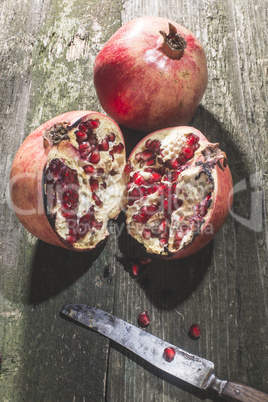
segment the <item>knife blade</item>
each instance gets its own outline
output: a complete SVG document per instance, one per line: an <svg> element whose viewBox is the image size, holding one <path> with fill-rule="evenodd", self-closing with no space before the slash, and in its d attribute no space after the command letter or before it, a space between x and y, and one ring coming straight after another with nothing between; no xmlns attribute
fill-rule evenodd
<svg viewBox="0 0 268 402"><path fill-rule="evenodd" d="M246 402L268 402L268 395L262 392L239 383L228 380L222 380L217 376L214 368L214 364L210 361L187 352L178 347L167 342L125 321L109 313L94 307L88 306L84 304L69 304L64 306L61 311L61 315L93 330L105 336L126 348L158 368L200 389L205 390L212 389L227 400L236 400ZM170 362L165 360L164 355L164 350L171 346L175 351L175 358Z"/></svg>

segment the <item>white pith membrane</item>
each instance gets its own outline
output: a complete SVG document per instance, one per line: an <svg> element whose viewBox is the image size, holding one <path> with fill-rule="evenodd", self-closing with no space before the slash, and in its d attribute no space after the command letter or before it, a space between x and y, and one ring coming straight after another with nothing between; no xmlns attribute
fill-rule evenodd
<svg viewBox="0 0 268 402"><path fill-rule="evenodd" d="M142 195L133 201L132 190L147 186L151 173L144 170L149 168L143 160L136 160L136 155L149 150L145 146L148 137L138 145L129 161L133 169L129 176L127 187L128 204L126 214L128 231L134 238L145 246L147 252L159 254L164 256L176 253L187 245L193 242L200 232L209 218L214 204L215 163L223 158L223 153L219 149L217 144L212 144L199 138L193 156L180 166L184 169L178 174L176 180L167 180L167 172L176 172L176 169L167 168L165 162L179 157L185 147L188 147L187 138L192 133L188 127L180 128L165 129L150 136L150 141L157 140L161 143L160 149L161 153L155 153L155 164L149 163L149 167L156 170L162 168L162 179L155 185L164 185L168 188L175 187L174 191L176 203L172 208L171 194L168 198L160 190L148 195ZM150 218L145 222L137 222L137 216L148 207L153 205L159 205L156 213L149 214ZM138 173L147 181L142 185L134 183L133 176ZM170 215L165 215L164 198L168 199ZM159 230L164 219L169 233ZM143 237L146 230L150 235ZM200 205L204 206L200 213ZM199 207L200 215L196 212ZM160 240L165 237L166 241Z"/></svg>
<svg viewBox="0 0 268 402"><path fill-rule="evenodd" d="M114 152L112 156L109 152L120 144L123 145L122 136L117 126L109 119L97 114L91 114L79 119L78 124L71 125L71 129L67 126L67 139L63 139L58 143L53 145L49 153L44 175L44 191L46 195L46 208L47 215L58 236L70 246L79 249L87 249L94 248L97 244L108 236L107 224L109 220L117 217L122 207L122 199L125 187L125 183L122 175L125 164L125 146L120 153ZM77 185L73 187L77 188L78 198L77 207L68 209L64 208L64 191L59 183L56 184L56 192L53 189L53 185L46 181L46 174L50 165L54 160L58 160L72 170L77 172ZM94 121L99 124L97 128L91 129L91 133L96 136L99 145L104 138L107 138L112 132L115 136L114 141L108 141L109 149L104 151L99 150L99 163L89 163L90 152L86 158L81 158L81 150L79 153L79 144L83 143L88 141L77 141L77 130L81 131L81 124L88 122ZM88 227L88 221L81 222L79 235L77 229L79 224L79 220L90 212L94 223L93 227L91 220ZM84 169L87 165L94 168L97 173L87 173ZM56 205L51 205L50 198L56 193ZM49 130L44 137L50 142L51 140ZM95 183L94 192L90 184L92 179ZM66 217L66 213L75 216L75 219ZM98 198L93 199L94 195Z"/></svg>

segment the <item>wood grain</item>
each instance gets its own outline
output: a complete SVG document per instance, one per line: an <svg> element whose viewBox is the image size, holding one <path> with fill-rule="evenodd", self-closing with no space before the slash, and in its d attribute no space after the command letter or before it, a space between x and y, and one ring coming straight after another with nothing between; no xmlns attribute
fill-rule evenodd
<svg viewBox="0 0 268 402"><path fill-rule="evenodd" d="M90 304L111 312L135 325L141 310L148 309L152 324L145 330L189 351L213 361L220 377L238 381L268 393L267 374L268 370L267 241L268 154L267 131L267 37L266 33L267 9L262 1L244 0L161 0L108 0L83 2L79 0L3 0L0 6L0 55L1 67L0 90L1 166L0 182L2 193L0 198L1 218L0 245L0 349L2 360L0 376L0 399L4 401L123 401L186 402L202 400L222 400L213 394L199 391L158 371L99 335L66 322L58 315L63 304L74 302ZM213 242L195 255L180 261L171 262L154 259L137 280L133 280L116 259L116 255L137 257L145 255L144 251L126 232L122 214L117 222L122 231L119 237L113 232L105 245L92 253L78 254L56 248L37 240L21 227L10 206L8 182L12 161L22 141L37 126L56 115L68 110L87 109L101 111L92 82L92 67L96 55L108 38L126 21L144 15L158 15L178 22L193 31L205 47L208 62L209 82L205 96L191 124L202 131L210 140L218 142L227 154L235 185L234 203L230 216ZM122 127L128 151L142 138L141 134ZM199 323L202 333L196 342L188 337L188 328L194 322ZM144 279L148 286L144 289Z"/></svg>

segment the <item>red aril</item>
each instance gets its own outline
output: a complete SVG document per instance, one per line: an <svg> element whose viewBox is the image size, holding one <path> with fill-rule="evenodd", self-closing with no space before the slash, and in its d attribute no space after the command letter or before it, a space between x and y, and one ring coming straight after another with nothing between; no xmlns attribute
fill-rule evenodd
<svg viewBox="0 0 268 402"><path fill-rule="evenodd" d="M107 224L109 220L117 217L122 207L125 182L123 175L125 164L125 152L124 141L121 131L115 122L103 114L90 111L75 111L58 116L42 125L29 135L19 149L13 162L10 178L10 190L13 207L21 223L34 235L46 242L59 246L79 251L86 251L92 249L109 235ZM109 172L113 172L112 178Z"/></svg>
<svg viewBox="0 0 268 402"><path fill-rule="evenodd" d="M140 313L138 318L138 322L140 326L145 327L149 325L150 323L150 318L148 313L146 310Z"/></svg>
<svg viewBox="0 0 268 402"><path fill-rule="evenodd" d="M119 124L142 131L150 132L162 128L188 124L192 118L205 92L208 79L206 57L202 46L192 32L173 21L159 17L142 17L130 21L121 27L108 41L96 57L94 68L94 82L97 94L103 109ZM157 139L149 145L148 149L156 151ZM148 159L147 166L152 166L152 159Z"/></svg>
<svg viewBox="0 0 268 402"><path fill-rule="evenodd" d="M145 137L131 153L128 162L129 168L126 174L127 186L127 205L126 212L128 232L137 240L145 246L147 252L157 254L165 258L182 258L192 254L204 247L215 235L221 227L228 215L232 202L232 177L226 161L226 155L219 148L218 144L211 144L202 133L193 127L182 126L157 131ZM154 154L149 157L155 161L151 167L144 166L144 154L147 158L149 149ZM187 157L180 157L186 153Z"/></svg>
<svg viewBox="0 0 268 402"><path fill-rule="evenodd" d="M168 362L170 362L175 359L174 358L176 353L174 348L172 347L168 347L164 349L164 351L163 355L164 359Z"/></svg>
<svg viewBox="0 0 268 402"><path fill-rule="evenodd" d="M193 324L190 326L189 333L190 337L194 339L198 339L200 337L201 331L201 330L198 324Z"/></svg>

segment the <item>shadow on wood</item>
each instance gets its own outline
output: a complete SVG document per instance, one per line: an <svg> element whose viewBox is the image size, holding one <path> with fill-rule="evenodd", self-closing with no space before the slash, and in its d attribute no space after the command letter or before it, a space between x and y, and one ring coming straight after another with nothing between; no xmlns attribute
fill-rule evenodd
<svg viewBox="0 0 268 402"><path fill-rule="evenodd" d="M105 242L100 245L94 250L87 252L76 252L50 245L41 241L39 241L36 248L31 269L31 282L27 304L31 304L35 305L47 300L67 288L84 274L90 268L92 264L99 256L105 246Z"/></svg>

